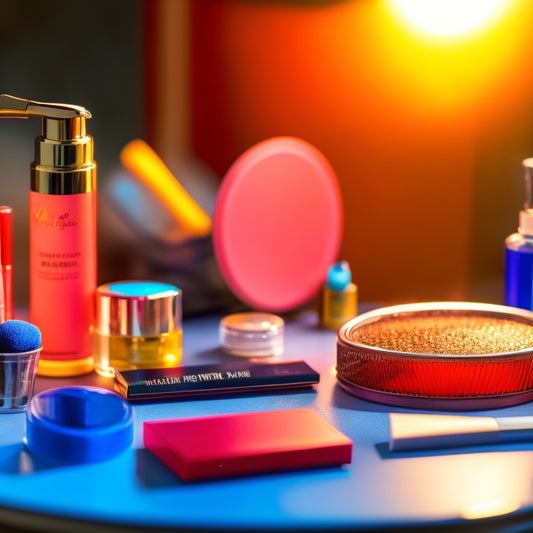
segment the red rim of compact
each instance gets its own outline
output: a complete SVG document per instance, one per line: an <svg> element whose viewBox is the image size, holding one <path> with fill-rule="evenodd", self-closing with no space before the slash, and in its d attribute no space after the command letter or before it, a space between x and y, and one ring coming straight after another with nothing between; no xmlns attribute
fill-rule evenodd
<svg viewBox="0 0 533 533"><path fill-rule="evenodd" d="M461 410L496 408L524 403L533 399L533 341L533 312L516 308L492 304L457 302L429 302L386 307L365 313L345 323L338 331L336 372L339 385L348 392L363 399L402 407L432 409Z"/></svg>

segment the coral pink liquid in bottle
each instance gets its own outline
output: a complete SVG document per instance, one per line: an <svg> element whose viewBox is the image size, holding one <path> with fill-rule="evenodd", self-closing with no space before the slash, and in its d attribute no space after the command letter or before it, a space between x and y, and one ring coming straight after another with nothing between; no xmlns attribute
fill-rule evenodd
<svg viewBox="0 0 533 533"><path fill-rule="evenodd" d="M85 132L85 118L90 115L83 108L72 107L85 115L65 118L50 117L43 111L43 133L36 141L36 157L31 169L31 182L29 220L30 240L30 321L40 329L42 334L42 350L37 373L41 375L52 376L72 376L87 373L93 369L92 346L92 329L96 283L96 165L93 159L93 140Z"/></svg>

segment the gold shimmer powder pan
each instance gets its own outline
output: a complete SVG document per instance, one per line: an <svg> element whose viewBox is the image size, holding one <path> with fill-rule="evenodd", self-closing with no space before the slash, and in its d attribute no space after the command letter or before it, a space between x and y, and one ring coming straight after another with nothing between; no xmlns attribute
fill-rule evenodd
<svg viewBox="0 0 533 533"><path fill-rule="evenodd" d="M533 312L501 305L458 302L434 302L392 306L365 313L349 321L340 328L337 337L337 377L339 385L353 395L367 400L404 407L430 409L463 410L496 408L524 403L533 399Z"/></svg>

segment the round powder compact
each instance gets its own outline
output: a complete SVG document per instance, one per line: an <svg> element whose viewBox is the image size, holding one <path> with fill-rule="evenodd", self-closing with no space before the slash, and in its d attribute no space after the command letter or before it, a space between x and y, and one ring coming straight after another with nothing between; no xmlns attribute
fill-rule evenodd
<svg viewBox="0 0 533 533"><path fill-rule="evenodd" d="M253 310L277 313L294 309L308 302L317 295L339 253L343 222L343 209L339 186L331 165L317 148L302 140L290 137L276 137L257 144L246 151L234 162L222 181L215 204L213 223L213 241L216 260L225 281L235 296Z"/></svg>
<svg viewBox="0 0 533 533"><path fill-rule="evenodd" d="M386 307L363 314L347 322L339 329L337 339L337 378L340 386L355 396L372 401L411 408L461 410L496 408L524 403L533 399L533 312L500 305L459 302L433 302Z"/></svg>

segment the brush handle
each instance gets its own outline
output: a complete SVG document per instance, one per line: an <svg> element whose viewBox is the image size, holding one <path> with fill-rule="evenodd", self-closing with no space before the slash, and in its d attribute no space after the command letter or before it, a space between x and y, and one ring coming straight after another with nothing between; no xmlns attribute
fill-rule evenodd
<svg viewBox="0 0 533 533"><path fill-rule="evenodd" d="M533 440L533 417L528 416L518 417L498 417L500 418L456 415L434 415L390 413L390 438L389 447L390 451L436 448L497 443L521 440Z"/></svg>
<svg viewBox="0 0 533 533"><path fill-rule="evenodd" d="M514 417L496 417L493 419L497 422L500 432L500 442L511 442L529 440L533 440L533 416L516 416Z"/></svg>

